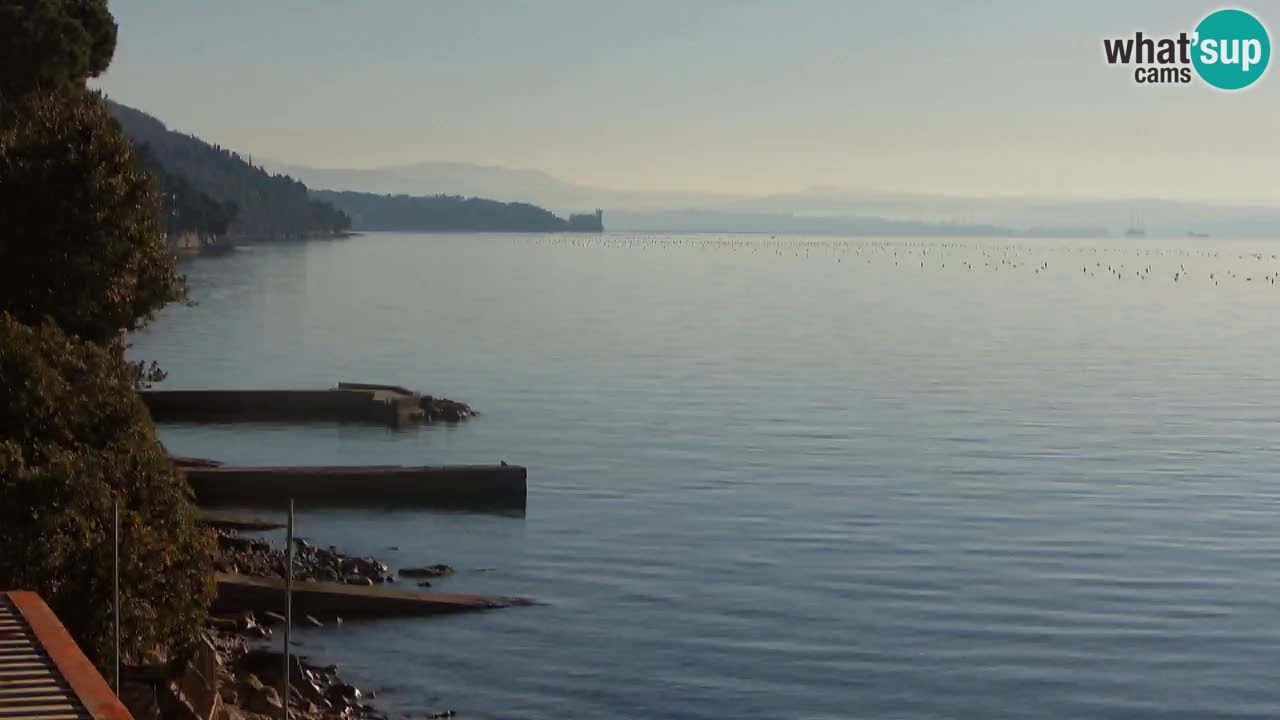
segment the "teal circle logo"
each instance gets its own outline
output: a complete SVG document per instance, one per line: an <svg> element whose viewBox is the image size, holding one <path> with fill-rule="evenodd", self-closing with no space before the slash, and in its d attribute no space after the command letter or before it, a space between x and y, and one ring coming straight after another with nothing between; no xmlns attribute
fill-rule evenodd
<svg viewBox="0 0 1280 720"><path fill-rule="evenodd" d="M1237 90L1255 83L1265 72L1270 56L1270 43L1267 31L1261 22L1250 13L1235 9L1222 9L1207 16L1196 26L1192 62L1199 76L1211 86L1225 90Z"/></svg>

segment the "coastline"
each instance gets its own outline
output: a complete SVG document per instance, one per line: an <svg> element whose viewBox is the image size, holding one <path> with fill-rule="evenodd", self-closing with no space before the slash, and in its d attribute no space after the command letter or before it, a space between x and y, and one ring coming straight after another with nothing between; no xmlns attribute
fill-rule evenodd
<svg viewBox="0 0 1280 720"><path fill-rule="evenodd" d="M264 720L278 718L284 710L281 694L284 661L277 638L283 630L285 616L274 610L257 607L211 610L204 631L189 658L147 657L142 664L124 668L121 698L135 718L177 717L189 720ZM337 658L316 659L298 651L299 640L293 638L290 662L290 717L301 720L390 720L389 710L376 704L377 691L360 688L341 676ZM322 548L295 537L295 580L301 583L326 580L357 587L398 586L431 587L431 580L454 573L450 565L438 564L401 568L396 572L378 558L346 555L333 546ZM255 536L245 535L234 525L215 520L207 524L219 539L215 570L268 580L281 580L286 564L285 550L256 535L264 529L262 521L255 522ZM340 614L295 613L295 626L316 629L341 626L350 631L350 624ZM457 713L444 707L427 714L426 718L449 718Z"/></svg>

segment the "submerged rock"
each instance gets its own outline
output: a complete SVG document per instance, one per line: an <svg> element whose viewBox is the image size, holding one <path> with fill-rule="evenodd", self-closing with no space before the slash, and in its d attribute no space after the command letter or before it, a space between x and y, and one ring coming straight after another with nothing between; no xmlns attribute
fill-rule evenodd
<svg viewBox="0 0 1280 720"><path fill-rule="evenodd" d="M431 566L411 567L401 568L397 573L403 577L416 578L436 578L454 574L454 569L448 565L442 564L429 565Z"/></svg>

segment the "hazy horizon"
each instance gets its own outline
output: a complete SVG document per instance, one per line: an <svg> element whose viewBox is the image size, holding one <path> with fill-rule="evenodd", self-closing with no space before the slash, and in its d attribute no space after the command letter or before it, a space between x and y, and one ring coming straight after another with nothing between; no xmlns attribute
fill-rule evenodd
<svg viewBox="0 0 1280 720"><path fill-rule="evenodd" d="M973 197L1160 198L1256 204L1280 200L1271 169L1280 141L1269 128L1280 109L1272 77L1241 93L1216 92L1198 84L1146 87L1102 59L1102 38L1189 30L1217 4L1144 0L1117 7L1098 1L1051 7L1006 1L981 4L805 2L602 5L582 2L461 4L388 2L370 6L291 2L164 3L113 0L120 33L115 61L94 86L180 130L277 163L322 168L378 168L422 162L453 162L542 171L569 184L619 190L764 195L823 187Z"/></svg>

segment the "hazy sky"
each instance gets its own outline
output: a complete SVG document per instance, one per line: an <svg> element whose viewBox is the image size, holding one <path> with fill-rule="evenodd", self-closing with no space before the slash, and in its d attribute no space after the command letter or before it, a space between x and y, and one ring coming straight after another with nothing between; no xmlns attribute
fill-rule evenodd
<svg viewBox="0 0 1280 720"><path fill-rule="evenodd" d="M426 160L446 160L542 169L571 182L620 188L767 193L816 186L977 194L1102 195L1280 199L1276 168L1280 149L1280 59L1256 86L1230 95L1198 85L1141 86L1130 69L1105 64L1101 38L1189 30L1218 4L1177 0L1035 2L802 0L766 2L638 1L512 1L111 0L121 29L115 61L98 85L121 102L149 111L171 126L256 156L321 167L369 167ZM1249 7L1272 29L1280 27L1280 2L1256 2Z"/></svg>

